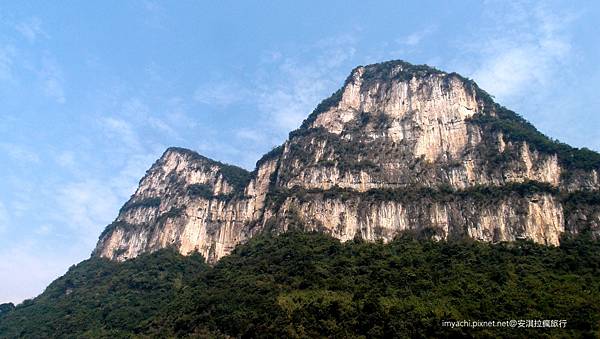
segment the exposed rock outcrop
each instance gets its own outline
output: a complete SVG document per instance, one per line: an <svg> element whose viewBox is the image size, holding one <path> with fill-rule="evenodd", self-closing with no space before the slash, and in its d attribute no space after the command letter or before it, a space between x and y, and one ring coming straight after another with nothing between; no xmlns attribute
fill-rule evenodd
<svg viewBox="0 0 600 339"><path fill-rule="evenodd" d="M426 66L414 66L400 60L355 68L340 90L322 102L286 142L263 157L252 173L205 158L191 151L177 148L169 148L146 174L132 198L124 205L117 218L101 235L93 255L122 260L164 247L175 246L182 254L198 251L212 262L231 252L235 246L262 231L281 232L293 227L326 232L342 240L355 238L390 241L399 231L411 230L437 238L468 237L484 241L507 241L527 239L555 246L565 231L575 234L588 229L598 234L600 226L600 155L592 151L575 149L547 138L516 114L497 104L473 82L454 73L445 73Z"/></svg>

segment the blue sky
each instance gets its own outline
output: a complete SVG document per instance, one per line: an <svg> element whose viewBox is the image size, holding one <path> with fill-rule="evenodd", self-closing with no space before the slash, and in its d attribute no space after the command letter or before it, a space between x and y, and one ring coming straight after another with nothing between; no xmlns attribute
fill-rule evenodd
<svg viewBox="0 0 600 339"><path fill-rule="evenodd" d="M260 155L283 141L321 100L336 90L354 66L393 59L427 64L473 78L498 101L523 115L547 134L570 144L600 150L600 123L598 85L600 81L600 5L594 2L464 1L346 1L213 1L67 1L56 3L17 1L0 3L0 213L0 303L31 298L72 265L88 257L103 227L114 219L120 206L126 201L149 166L169 146L185 146L215 159L252 169Z"/></svg>

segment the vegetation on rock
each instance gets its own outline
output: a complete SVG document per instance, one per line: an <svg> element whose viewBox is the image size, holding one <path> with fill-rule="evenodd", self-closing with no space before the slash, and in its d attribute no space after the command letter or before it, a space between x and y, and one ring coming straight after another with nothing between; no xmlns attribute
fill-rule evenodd
<svg viewBox="0 0 600 339"><path fill-rule="evenodd" d="M122 212L136 208L152 207L156 207L160 206L161 201L161 197L150 197L152 198L147 198L135 201L134 200L130 200L123 205L120 211L121 212Z"/></svg>
<svg viewBox="0 0 600 339"><path fill-rule="evenodd" d="M240 167L223 163L203 156L194 151L188 149L176 147L171 147L165 152L175 152L186 155L194 159L199 160L209 166L217 166L219 172L228 183L233 187L236 192L243 190L251 177L251 173L248 171Z"/></svg>

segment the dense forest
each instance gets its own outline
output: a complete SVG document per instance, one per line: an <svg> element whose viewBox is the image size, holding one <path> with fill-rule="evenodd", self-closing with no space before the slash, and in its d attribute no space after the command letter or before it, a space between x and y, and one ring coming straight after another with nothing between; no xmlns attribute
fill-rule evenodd
<svg viewBox="0 0 600 339"><path fill-rule="evenodd" d="M92 258L70 268L66 274L51 284L41 296L0 313L0 338L21 337L37 338L50 337L215 337L315 338L466 337L523 337L594 338L600 336L600 243L583 234L576 238L564 238L560 247L549 247L527 242L491 244L465 240L434 242L406 232L389 244L364 242L359 240L341 243L325 234L293 232L277 235L260 235L211 267L198 255L184 257L168 249L149 254L121 263ZM442 325L442 321L502 321L513 320L566 320L566 328L454 328Z"/></svg>

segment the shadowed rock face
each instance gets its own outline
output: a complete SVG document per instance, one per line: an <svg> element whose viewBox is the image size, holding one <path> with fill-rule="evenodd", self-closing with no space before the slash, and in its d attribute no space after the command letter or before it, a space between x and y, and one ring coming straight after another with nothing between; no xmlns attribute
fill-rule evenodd
<svg viewBox="0 0 600 339"><path fill-rule="evenodd" d="M262 231L282 232L292 227L326 232L344 241L354 238L389 241L400 231L413 230L435 238L468 237L484 241L510 241L522 238L556 246L563 232L578 233L587 228L598 234L600 226L600 183L598 178L600 155L587 150L578 150L548 139L516 114L498 105L473 82L454 73L449 74L424 66L415 66L399 60L354 69L340 90L322 102L284 144L263 156L252 173L208 159L190 150L171 148L150 168L136 192L121 210L117 218L102 234L93 255L122 260L172 245L182 253L199 252L212 262L231 252L235 246Z"/></svg>

